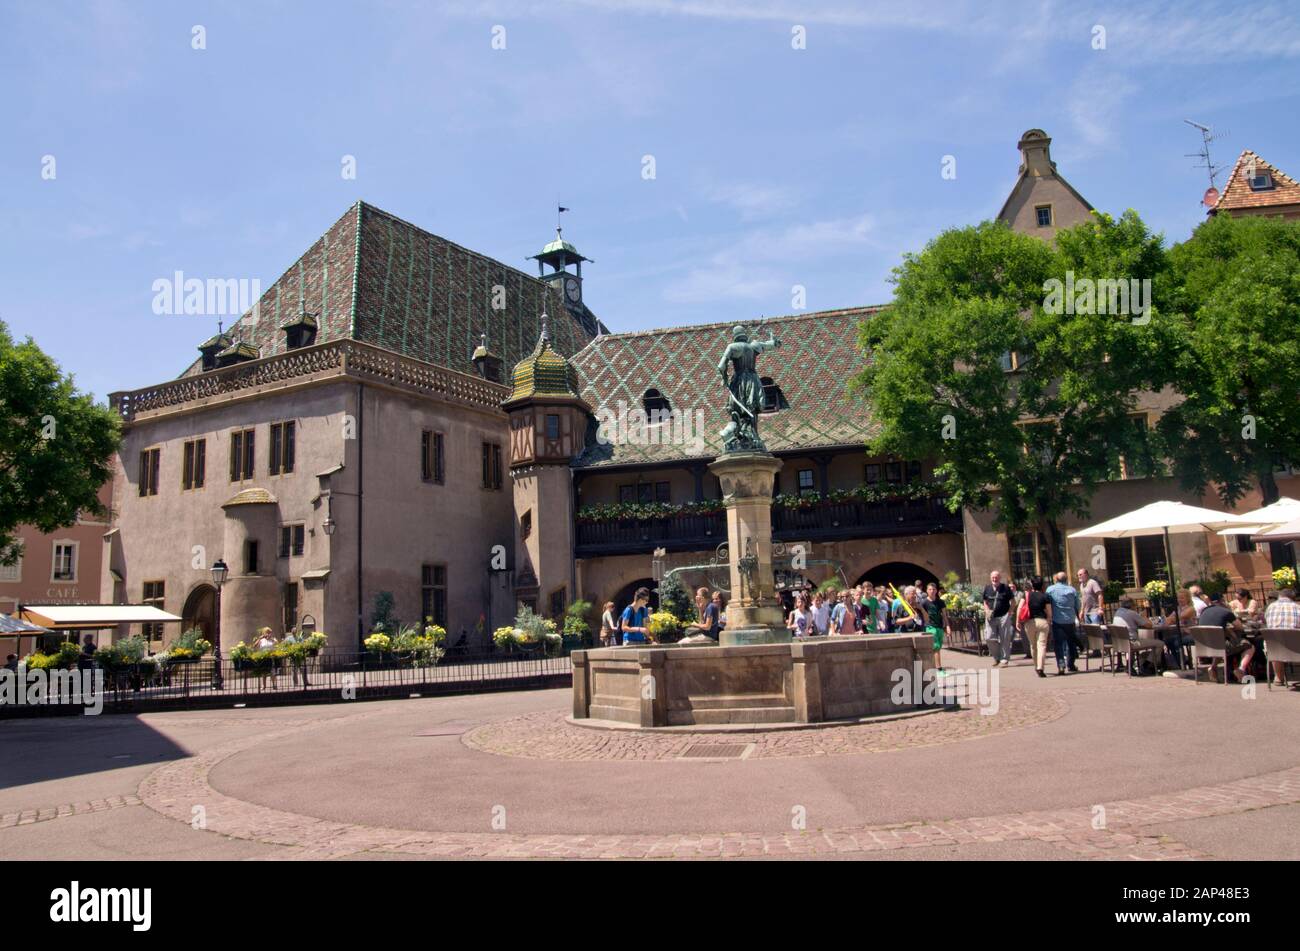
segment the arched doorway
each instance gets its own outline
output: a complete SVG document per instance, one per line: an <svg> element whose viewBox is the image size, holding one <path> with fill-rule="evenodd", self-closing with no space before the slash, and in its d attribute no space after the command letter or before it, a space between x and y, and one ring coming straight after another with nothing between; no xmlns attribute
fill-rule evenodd
<svg viewBox="0 0 1300 951"><path fill-rule="evenodd" d="M185 603L182 613L181 632L196 627L203 631L203 638L215 644L215 626L216 590L212 585L202 584L192 591Z"/></svg>
<svg viewBox="0 0 1300 951"><path fill-rule="evenodd" d="M874 567L863 573L854 584L860 584L869 581L874 585L893 584L901 589L919 579L925 584L932 582L938 582L938 578L930 571L916 564L905 562L889 562Z"/></svg>
<svg viewBox="0 0 1300 951"><path fill-rule="evenodd" d="M644 578L629 583L622 588L610 599L614 602L616 615L621 613L623 609L630 605L637 588L646 587L650 592L650 608L652 612L658 611L658 595L656 589L656 582L651 578Z"/></svg>

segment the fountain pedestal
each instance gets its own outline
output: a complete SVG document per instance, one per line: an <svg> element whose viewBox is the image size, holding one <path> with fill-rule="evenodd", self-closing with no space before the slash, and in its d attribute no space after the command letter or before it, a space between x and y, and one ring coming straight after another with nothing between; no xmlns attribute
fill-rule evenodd
<svg viewBox="0 0 1300 951"><path fill-rule="evenodd" d="M727 516L731 598L726 609L727 625L720 635L719 645L724 646L788 643L792 637L784 623L784 614L776 594L772 561L771 514L774 480L783 463L766 452L730 452L719 456L708 469L719 478Z"/></svg>

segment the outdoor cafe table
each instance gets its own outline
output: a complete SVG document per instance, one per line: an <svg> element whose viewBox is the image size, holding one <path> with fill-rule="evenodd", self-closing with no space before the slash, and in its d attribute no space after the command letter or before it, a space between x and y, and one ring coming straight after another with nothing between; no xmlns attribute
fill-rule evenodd
<svg viewBox="0 0 1300 951"><path fill-rule="evenodd" d="M1187 636L1186 631L1175 624L1163 624L1153 622L1153 634L1166 644L1167 652L1178 660L1180 668L1190 669L1191 662L1188 656L1191 648L1185 645L1177 647L1170 644L1170 639L1176 637L1181 634Z"/></svg>

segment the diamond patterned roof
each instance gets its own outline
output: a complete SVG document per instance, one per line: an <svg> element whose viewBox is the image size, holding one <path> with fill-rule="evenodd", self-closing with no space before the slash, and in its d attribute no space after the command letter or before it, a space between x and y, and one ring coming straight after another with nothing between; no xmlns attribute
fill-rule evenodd
<svg viewBox="0 0 1300 951"><path fill-rule="evenodd" d="M490 348L509 367L528 354L539 333L539 315L545 310L551 314L551 347L566 356L582 348L599 330L595 317L576 315L562 304L560 289L520 270L444 239L364 202L357 202L259 297L257 320L250 310L226 330L227 337L250 343L265 357L283 353L289 349L284 327L306 312L316 321L316 344L352 338L460 372L475 373L471 355L485 334ZM187 375L201 372L200 360L186 370Z"/></svg>
<svg viewBox="0 0 1300 951"><path fill-rule="evenodd" d="M719 433L727 424L726 393L716 369L722 353L731 340L734 323L717 323L659 330L599 336L571 359L579 380L581 397L599 414L602 408L617 415L621 401L629 410L642 408L644 393L653 387L669 400L673 411L703 412L703 452L681 445L639 445L623 442L589 445L573 464L583 468L633 464L658 464L693 458L713 458L723 451ZM857 340L859 321L883 308L873 306L761 319L748 324L753 339L765 339L769 331L781 342L781 349L761 354L758 364L759 376L772 379L781 389L790 408L760 415L759 434L771 451L864 444L875 432L862 401L847 394L846 383L861 358Z"/></svg>

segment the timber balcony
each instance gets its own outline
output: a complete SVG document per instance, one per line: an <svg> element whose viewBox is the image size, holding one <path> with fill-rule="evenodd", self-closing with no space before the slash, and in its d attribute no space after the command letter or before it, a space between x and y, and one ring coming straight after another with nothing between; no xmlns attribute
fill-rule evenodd
<svg viewBox="0 0 1300 951"><path fill-rule="evenodd" d="M772 507L773 538L779 541L833 541L847 539L931 534L940 532L961 533L962 514L948 512L943 497L882 501L819 501L803 507ZM726 541L726 513L722 511L714 513L686 513L646 519L577 520L576 526L576 557L582 558L623 554L645 554L657 547L672 551L707 551Z"/></svg>

